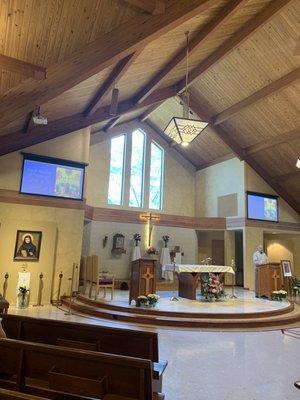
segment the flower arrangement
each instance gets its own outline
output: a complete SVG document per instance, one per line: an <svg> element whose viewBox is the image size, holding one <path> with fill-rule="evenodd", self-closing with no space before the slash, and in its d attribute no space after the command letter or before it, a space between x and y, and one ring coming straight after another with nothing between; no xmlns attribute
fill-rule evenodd
<svg viewBox="0 0 300 400"><path fill-rule="evenodd" d="M287 291L283 290L278 290L280 291L273 291L271 296L272 298L272 300L281 301L284 299L286 299L287 295Z"/></svg>
<svg viewBox="0 0 300 400"><path fill-rule="evenodd" d="M19 289L18 289L21 294L25 296L28 291L29 293L29 289L26 288L26 286L20 286Z"/></svg>
<svg viewBox="0 0 300 400"><path fill-rule="evenodd" d="M20 286L18 289L19 293L18 298L18 307L21 308L26 308L28 305L28 296L26 296L29 291L26 286Z"/></svg>
<svg viewBox="0 0 300 400"><path fill-rule="evenodd" d="M138 296L137 300L136 301L136 305L137 307L146 306L154 307L158 301L159 297L158 295L154 294L148 294L147 296L143 295Z"/></svg>
<svg viewBox="0 0 300 400"><path fill-rule="evenodd" d="M204 299L209 300L211 301L217 299L222 299L225 295L224 289L222 283L220 283L218 275L211 273L208 274L208 279L207 279L202 282L202 295L206 298Z"/></svg>
<svg viewBox="0 0 300 400"><path fill-rule="evenodd" d="M164 241L164 245L166 249L168 244L168 243L170 239L170 236L168 235L164 235L163 234L162 239Z"/></svg>
<svg viewBox="0 0 300 400"><path fill-rule="evenodd" d="M139 233L135 233L133 236L133 238L135 242L135 246L139 246L138 245L141 240L141 235Z"/></svg>
<svg viewBox="0 0 300 400"><path fill-rule="evenodd" d="M151 255L155 255L157 254L157 250L152 246L150 246L146 251L146 253L150 255L153 254Z"/></svg>

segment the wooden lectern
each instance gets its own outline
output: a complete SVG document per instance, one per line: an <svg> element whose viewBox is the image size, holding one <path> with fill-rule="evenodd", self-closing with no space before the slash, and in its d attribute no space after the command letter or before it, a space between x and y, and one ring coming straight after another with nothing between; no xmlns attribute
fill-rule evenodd
<svg viewBox="0 0 300 400"><path fill-rule="evenodd" d="M140 259L132 261L131 268L130 290L129 297L129 305L133 299L136 300L138 296L143 295L147 295L151 293L156 293L156 265L157 261L153 259Z"/></svg>
<svg viewBox="0 0 300 400"><path fill-rule="evenodd" d="M256 267L255 273L256 285L256 294L258 297L267 296L270 300L273 291L281 290L282 284L281 271L281 267L279 263L273 263L271 264L266 264Z"/></svg>

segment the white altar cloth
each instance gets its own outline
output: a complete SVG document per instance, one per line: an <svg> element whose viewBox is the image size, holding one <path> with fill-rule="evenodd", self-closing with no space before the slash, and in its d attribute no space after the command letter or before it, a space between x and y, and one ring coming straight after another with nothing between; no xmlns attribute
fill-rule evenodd
<svg viewBox="0 0 300 400"><path fill-rule="evenodd" d="M168 265L171 263L170 252L169 248L162 248L161 253L160 260L160 264L163 265L161 266ZM174 280L174 276L173 271L165 270L164 271L162 267L162 278L169 281L173 281Z"/></svg>
<svg viewBox="0 0 300 400"><path fill-rule="evenodd" d="M235 274L235 272L231 266L206 265L202 265L182 264L166 264L162 266L162 271L171 271L179 273L183 272L196 273L228 273Z"/></svg>

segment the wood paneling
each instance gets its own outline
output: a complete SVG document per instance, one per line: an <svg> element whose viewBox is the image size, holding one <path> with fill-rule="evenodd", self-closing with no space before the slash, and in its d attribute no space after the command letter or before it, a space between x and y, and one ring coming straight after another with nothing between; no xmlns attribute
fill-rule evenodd
<svg viewBox="0 0 300 400"><path fill-rule="evenodd" d="M300 223L282 222L277 223L273 222L261 221L252 220L244 218L229 217L227 218L226 219L226 228L229 229L248 227L253 227L262 228L266 230L270 230L275 231L279 230L296 231L296 232L300 231Z"/></svg>
<svg viewBox="0 0 300 400"><path fill-rule="evenodd" d="M192 229L225 229L226 223L226 218L198 218L174 215L162 214L155 212L155 215L159 216L159 221L153 221L154 226L155 225L187 228ZM140 217L146 212L142 211L130 211L119 209L115 209L92 207L88 206L86 213L86 219L97 221L103 221L124 223L145 224L148 222Z"/></svg>
<svg viewBox="0 0 300 400"><path fill-rule="evenodd" d="M15 58L6 56L2 54L0 54L0 68L20 74L26 78L31 77L35 79L45 79L46 75L46 69L43 67L26 62L23 61Z"/></svg>
<svg viewBox="0 0 300 400"><path fill-rule="evenodd" d="M139 8L140 9L154 15L163 14L165 11L165 2L162 0L123 0L127 3Z"/></svg>

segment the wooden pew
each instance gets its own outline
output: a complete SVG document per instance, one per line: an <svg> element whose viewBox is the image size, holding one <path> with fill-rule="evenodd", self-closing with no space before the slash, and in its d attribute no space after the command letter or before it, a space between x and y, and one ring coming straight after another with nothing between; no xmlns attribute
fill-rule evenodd
<svg viewBox="0 0 300 400"><path fill-rule="evenodd" d="M10 339L0 339L0 387L53 399L69 399L68 395L74 395L73 398L111 400L152 400L160 398L152 392L152 361L135 358L80 350Z"/></svg>
<svg viewBox="0 0 300 400"><path fill-rule="evenodd" d="M151 360L153 364L154 391L162 392L162 377L168 362L159 359L157 332L139 331L126 329L106 327L102 326L47 319L40 319L31 317L8 314L4 314L2 321L2 326L8 338L34 342L80 349L127 356Z"/></svg>
<svg viewBox="0 0 300 400"><path fill-rule="evenodd" d="M47 400L46 398L38 397L34 396L30 394L30 395L14 391L3 389L0 388L0 399L3 400L21 400L19 399L28 400Z"/></svg>

